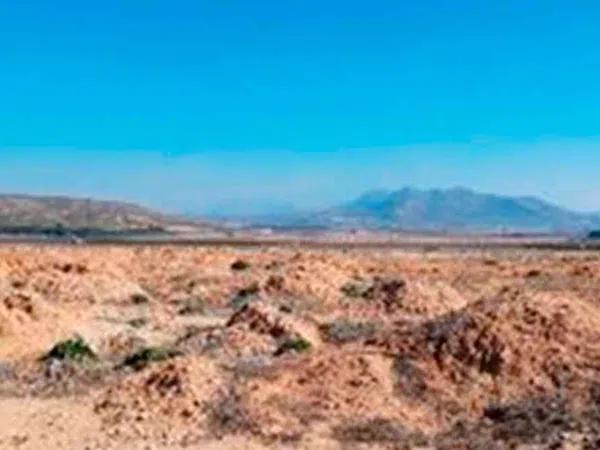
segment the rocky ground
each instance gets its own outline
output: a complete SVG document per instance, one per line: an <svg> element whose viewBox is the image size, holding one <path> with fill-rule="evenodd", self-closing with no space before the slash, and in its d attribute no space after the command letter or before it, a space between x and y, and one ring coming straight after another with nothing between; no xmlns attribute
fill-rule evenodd
<svg viewBox="0 0 600 450"><path fill-rule="evenodd" d="M508 251L422 252L272 248L245 250L230 248L5 246L0 248L0 448L44 449L251 449L268 448L333 449L600 449L600 254L577 252Z"/></svg>

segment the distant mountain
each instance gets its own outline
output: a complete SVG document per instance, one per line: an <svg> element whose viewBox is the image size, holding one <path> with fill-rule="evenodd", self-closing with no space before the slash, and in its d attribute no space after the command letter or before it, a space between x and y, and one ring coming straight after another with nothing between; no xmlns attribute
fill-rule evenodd
<svg viewBox="0 0 600 450"><path fill-rule="evenodd" d="M582 231L600 226L600 216L573 212L533 197L513 197L480 193L464 188L422 190L410 188L406 188L396 191L371 191L349 203L320 212L304 219L304 225L344 228L396 229L429 231L534 232Z"/></svg>
<svg viewBox="0 0 600 450"><path fill-rule="evenodd" d="M87 199L56 196L0 195L0 230L23 229L38 229L58 227L68 229L89 229L107 231L140 231L145 230L166 231L184 228L199 229L211 227L204 223L190 221L170 216L133 204L115 201L106 201Z"/></svg>

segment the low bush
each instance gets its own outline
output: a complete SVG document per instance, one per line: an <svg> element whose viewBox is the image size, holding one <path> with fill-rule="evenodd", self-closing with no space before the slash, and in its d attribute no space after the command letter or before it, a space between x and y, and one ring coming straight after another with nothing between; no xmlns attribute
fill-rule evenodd
<svg viewBox="0 0 600 450"><path fill-rule="evenodd" d="M346 296L350 298L362 298L368 288L368 287L361 283L355 282L348 282L341 286L340 291Z"/></svg>
<svg viewBox="0 0 600 450"><path fill-rule="evenodd" d="M146 347L127 357L122 364L123 367L131 368L138 371L143 369L152 363L159 362L174 358L183 354L179 351L174 349L162 347Z"/></svg>
<svg viewBox="0 0 600 450"><path fill-rule="evenodd" d="M133 293L130 298L133 304L137 305L149 303L149 297L142 293Z"/></svg>
<svg viewBox="0 0 600 450"><path fill-rule="evenodd" d="M145 318L135 318L128 321L128 325L134 328L141 328L148 324L148 320Z"/></svg>
<svg viewBox="0 0 600 450"><path fill-rule="evenodd" d="M275 291L282 291L285 285L285 279L283 276L279 275L270 275L265 284L265 288L266 290Z"/></svg>
<svg viewBox="0 0 600 450"><path fill-rule="evenodd" d="M253 356L242 357L238 358L230 368L236 379L244 379L262 377L266 377L274 372L274 367L272 357L257 355L251 355Z"/></svg>
<svg viewBox="0 0 600 450"><path fill-rule="evenodd" d="M279 356L286 353L291 352L301 353L309 351L312 347L312 344L307 340L301 337L296 338L290 338L285 340L279 347L275 353L275 356Z"/></svg>
<svg viewBox="0 0 600 450"><path fill-rule="evenodd" d="M369 338L375 334L376 328L375 324L367 322L354 322L346 320L339 320L323 325L320 328L321 333L325 341L336 343L346 343Z"/></svg>
<svg viewBox="0 0 600 450"><path fill-rule="evenodd" d="M221 436L229 434L236 434L251 431L255 428L255 424L251 418L245 406L241 395L235 388L231 387L217 396L214 401L209 407L209 425L215 435Z"/></svg>
<svg viewBox="0 0 600 450"><path fill-rule="evenodd" d="M249 263L243 260L239 259L238 259L231 264L231 269L235 271L243 271L248 269L251 267Z"/></svg>
<svg viewBox="0 0 600 450"><path fill-rule="evenodd" d="M402 395L406 397L418 399L422 398L427 393L427 385L425 381L425 375L419 367L408 357L404 355L400 355L395 358L393 366L393 370L396 380L396 390Z"/></svg>
<svg viewBox="0 0 600 450"><path fill-rule="evenodd" d="M230 301L230 306L235 309L239 309L247 304L256 296L260 293L260 287L257 282L253 282L248 286L239 290L235 297Z"/></svg>
<svg viewBox="0 0 600 450"><path fill-rule="evenodd" d="M76 339L71 339L60 342L53 347L41 360L66 360L78 362L81 362L85 360L94 360L98 358L95 353L91 348L82 338L74 338Z"/></svg>
<svg viewBox="0 0 600 450"><path fill-rule="evenodd" d="M199 315L204 314L206 309L204 301L200 298L196 297L192 297L182 302L183 303L179 309L178 312L179 315Z"/></svg>
<svg viewBox="0 0 600 450"><path fill-rule="evenodd" d="M412 432L408 430L402 425L385 418L375 418L362 422L348 422L334 428L333 432L334 436L338 441L369 444L376 443L393 443L397 445L402 444L406 447L393 447L396 448L413 448L419 446L424 446L428 443L426 437L419 433Z"/></svg>

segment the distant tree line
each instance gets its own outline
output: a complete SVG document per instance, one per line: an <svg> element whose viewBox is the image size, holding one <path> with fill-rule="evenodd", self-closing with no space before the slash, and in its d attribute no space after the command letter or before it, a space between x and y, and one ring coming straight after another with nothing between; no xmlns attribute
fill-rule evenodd
<svg viewBox="0 0 600 450"><path fill-rule="evenodd" d="M75 236L83 239L97 237L113 237L135 235L142 235L162 233L166 231L163 227L151 226L146 228L134 229L127 229L119 230L90 227L84 227L80 228L68 227L60 223L51 226L0 226L0 234L19 235L40 235L59 238L71 236Z"/></svg>

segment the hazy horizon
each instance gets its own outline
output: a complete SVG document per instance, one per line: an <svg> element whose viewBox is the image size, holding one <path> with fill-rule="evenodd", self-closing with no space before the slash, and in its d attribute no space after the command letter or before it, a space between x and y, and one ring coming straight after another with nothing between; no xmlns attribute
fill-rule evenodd
<svg viewBox="0 0 600 450"><path fill-rule="evenodd" d="M344 202L372 189L422 188L464 186L478 191L510 195L532 195L577 211L600 211L600 121L599 104L600 54L595 43L600 41L600 7L559 1L489 4L468 0L442 4L438 2L287 2L231 2L216 4L186 0L115 3L60 1L49 3L4 2L0 7L0 52L5 69L0 74L0 192L73 195L132 201L171 212L207 212L229 204L230 212L290 205L302 209L316 209Z"/></svg>
<svg viewBox="0 0 600 450"><path fill-rule="evenodd" d="M206 213L228 206L222 214L241 215L244 211L236 211L234 206L267 213L270 205L280 210L282 204L302 210L320 209L348 201L368 191L377 189L396 190L408 186L422 189L463 187L480 192L514 196L531 195L572 210L587 212L600 211L600 180L594 168L600 167L600 139L556 139L517 145L499 142L479 142L460 145L425 145L391 149L351 149L315 154L289 151L235 152L205 153L176 155L157 152L132 151L23 150L0 153L0 192L80 196L130 201L170 212L183 213ZM247 166L254 159L265 162L261 165Z"/></svg>

